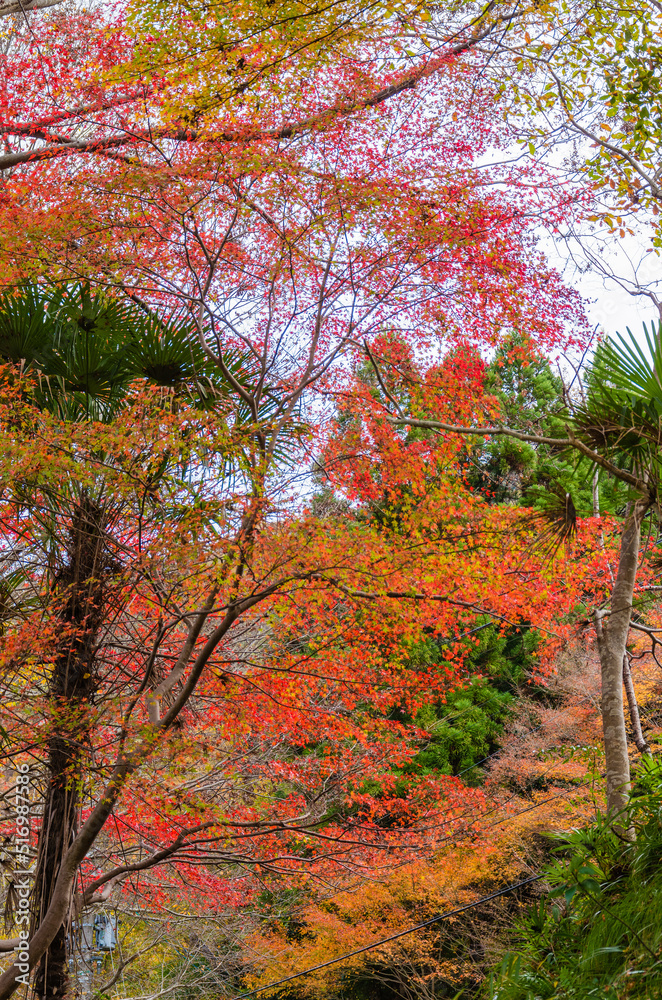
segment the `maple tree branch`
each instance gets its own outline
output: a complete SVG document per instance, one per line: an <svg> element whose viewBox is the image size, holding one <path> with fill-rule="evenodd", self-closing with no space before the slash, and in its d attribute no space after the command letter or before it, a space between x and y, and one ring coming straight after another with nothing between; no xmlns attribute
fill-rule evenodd
<svg viewBox="0 0 662 1000"><path fill-rule="evenodd" d="M628 705L634 741L638 751L642 754L650 755L650 748L643 734L636 695L633 684L630 666L630 660L628 652L626 651L623 658L623 684L626 694Z"/></svg>
<svg viewBox="0 0 662 1000"><path fill-rule="evenodd" d="M324 316L325 291L327 286L339 237L339 233L332 241L329 249L329 253L318 294L316 314L313 332L311 337L305 369L298 379L298 383L290 394L285 399L281 408L281 414L270 444L270 458L274 455L277 442L277 435L284 427L294 411L297 403L301 398L306 388L313 380L313 374L316 367L315 357L323 326Z"/></svg>
<svg viewBox="0 0 662 1000"><path fill-rule="evenodd" d="M92 1000L96 1000L107 995L107 991L119 980L126 968L140 957L155 948L162 941L162 935L143 948L124 959L119 962L112 977L97 990L93 996Z"/></svg>
<svg viewBox="0 0 662 1000"><path fill-rule="evenodd" d="M341 117L346 117L356 112L376 107L409 89L413 89L422 81L432 76L452 59L481 43L502 23L512 19L512 15L501 15L481 30L473 32L469 37L449 47L440 55L425 62L406 74L398 81L362 99L338 103L313 116L276 129L264 129L243 133L237 130L225 132L211 140L206 140L204 133L194 129L167 129L146 130L93 140L73 140L50 144L35 150L16 152L0 156L0 172L22 164L32 164L68 153L98 153L125 145L136 145L147 141L152 142L156 139L170 139L182 142L245 142L270 140L277 141L319 128ZM1 133L12 134L11 123L4 123L0 128ZM21 129L25 130L29 126L21 125ZM26 130L17 134L30 134Z"/></svg>
<svg viewBox="0 0 662 1000"><path fill-rule="evenodd" d="M568 438L555 438L523 432L503 426L470 427L445 423L441 421L410 418L397 418L387 415L386 420L394 426L409 426L432 430L439 430L464 436L508 436L522 441L543 444L563 448L574 448L596 464L622 481L634 486L638 491L646 496L650 496L650 486L643 480L617 466L582 442L566 427Z"/></svg>
<svg viewBox="0 0 662 1000"><path fill-rule="evenodd" d="M643 632L651 636L662 632L662 628L655 628L644 625L638 622L631 621L630 628Z"/></svg>
<svg viewBox="0 0 662 1000"><path fill-rule="evenodd" d="M582 126L577 120L570 107L563 86L563 81L547 62L543 61L542 64L555 82L560 101L567 116L569 122L573 129L599 146L607 150L615 156L625 160L630 166L649 186L654 197L659 198L662 193L656 182L655 176L649 175L643 168L640 162L623 148L614 144Z"/></svg>
<svg viewBox="0 0 662 1000"><path fill-rule="evenodd" d="M12 121L0 122L0 134L6 135L38 137L35 130L46 129L50 126L73 119L82 118L101 112L111 110L136 101L146 99L155 93L155 88L142 86L137 92L100 103L85 105L61 111L57 114L42 118L30 123Z"/></svg>
<svg viewBox="0 0 662 1000"><path fill-rule="evenodd" d="M488 615L493 618L511 624L516 624L503 615L480 606L473 602L466 601L446 595L436 594L430 594L414 591L393 591L373 592L352 589L347 587L338 580L320 574L310 577L329 584L348 596L362 600L376 601L383 598L403 600L428 601L439 603L446 603L473 611L482 615Z"/></svg>
<svg viewBox="0 0 662 1000"><path fill-rule="evenodd" d="M402 418L402 409L397 401L387 388L383 380L381 373L368 344L367 340L364 340L364 346L370 362L374 370L382 390L386 396L394 406L397 413Z"/></svg>
<svg viewBox="0 0 662 1000"><path fill-rule="evenodd" d="M65 0L16 0L16 2L4 4L0 2L0 17L6 17L14 14L27 13L31 11L44 9L61 4Z"/></svg>
<svg viewBox="0 0 662 1000"><path fill-rule="evenodd" d="M156 866L176 853L180 848L188 846L185 842L187 838L215 825L214 821L209 821L191 828L181 831L177 838L167 847L155 852L143 861L132 864L118 865L109 872L99 877L87 887L80 895L80 906L89 905L100 900L95 899L96 895L101 888L109 883L114 883L124 875L147 870Z"/></svg>
<svg viewBox="0 0 662 1000"><path fill-rule="evenodd" d="M147 132L130 135L115 136L94 140L72 140L44 146L36 150L25 151L8 154L0 157L0 171L7 170L21 164L32 164L52 158L67 152L72 153L102 153L124 145L140 143L148 138ZM183 139L191 139L191 135L185 132L162 130L159 134L159 138Z"/></svg>
<svg viewBox="0 0 662 1000"><path fill-rule="evenodd" d="M158 723L160 716L160 703L163 696L169 692L182 677L190 658L194 647L204 624L213 608L215 599L218 592L218 586L215 586L210 593L204 606L191 625L186 639L177 662L168 675L153 691L148 692L146 699L148 709L149 721L153 724Z"/></svg>
<svg viewBox="0 0 662 1000"><path fill-rule="evenodd" d="M69 893L79 867L105 825L128 780L155 749L159 738L170 730L193 693L210 658L221 640L241 614L269 596L278 589L279 583L275 584L256 595L235 603L228 610L221 623L211 634L195 660L189 676L179 695L165 716L149 729L137 747L127 754L121 745L119 755L103 792L63 858L57 876L48 908L29 944L29 965L32 969L45 953L61 926L69 905ZM17 988L19 971L13 963L0 977L0 1000L7 1000Z"/></svg>

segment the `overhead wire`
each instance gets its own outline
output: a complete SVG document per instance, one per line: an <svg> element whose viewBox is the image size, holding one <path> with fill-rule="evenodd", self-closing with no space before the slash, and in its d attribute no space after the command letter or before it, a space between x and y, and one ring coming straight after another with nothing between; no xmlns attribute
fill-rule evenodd
<svg viewBox="0 0 662 1000"><path fill-rule="evenodd" d="M450 910L381 939L292 975L246 992L236 995L232 1000L242 1000L290 982L362 954L439 922L465 912L492 900L508 894L523 886L531 884L544 878L546 873L539 873L500 889L473 902ZM567 790L532 805L503 820L499 821L496 825L525 813L536 809L554 799L560 798L567 794ZM527 732L536 732L536 728Z"/></svg>
<svg viewBox="0 0 662 1000"><path fill-rule="evenodd" d="M284 978L235 996L234 1000L241 1000L284 984L339 963L363 953L373 950L382 945L449 918L460 914L494 899L505 895L517 889L542 879L545 875L541 873L510 885L481 898L471 903L450 910L372 943Z"/></svg>

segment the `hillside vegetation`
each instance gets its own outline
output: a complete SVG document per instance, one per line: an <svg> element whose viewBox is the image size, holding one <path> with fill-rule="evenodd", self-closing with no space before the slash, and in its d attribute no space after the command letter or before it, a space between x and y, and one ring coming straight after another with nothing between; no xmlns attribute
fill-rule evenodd
<svg viewBox="0 0 662 1000"><path fill-rule="evenodd" d="M632 802L631 820L636 838L631 844L615 833L612 825L600 817L592 824L558 839L553 851L557 859L545 871L550 889L519 924L515 943L492 978L487 993L491 1000L586 1000L595 996L609 1000L652 1000L662 994L662 772L661 761L648 758L640 764Z"/></svg>

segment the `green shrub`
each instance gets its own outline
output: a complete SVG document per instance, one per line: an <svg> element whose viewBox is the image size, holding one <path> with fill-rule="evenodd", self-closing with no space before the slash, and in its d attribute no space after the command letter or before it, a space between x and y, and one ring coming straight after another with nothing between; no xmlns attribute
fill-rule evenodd
<svg viewBox="0 0 662 1000"><path fill-rule="evenodd" d="M498 746L498 739L503 729L503 723L509 714L514 699L511 694L499 692L484 678L476 678L467 687L451 693L444 704L426 705L416 713L415 722L429 733L429 743L402 769L402 773L420 775L465 773L473 769Z"/></svg>
<svg viewBox="0 0 662 1000"><path fill-rule="evenodd" d="M481 781L480 764L498 748L504 724L511 714L516 695L527 685L527 694L535 696L537 689L527 684L540 642L540 635L526 623L519 627L502 628L488 618L479 620L461 640L466 650L464 662L465 683L462 687L448 693L443 701L439 699L424 705L412 716L396 706L390 717L417 724L428 733L429 741L398 773L411 776L425 776L434 774L463 775L468 784ZM432 637L428 637L409 650L409 664L412 669L437 663L444 668L449 647Z"/></svg>
<svg viewBox="0 0 662 1000"><path fill-rule="evenodd" d="M603 817L586 830L572 832L555 850L560 859L545 872L550 891L517 927L515 946L489 981L487 995L492 1000L587 1000L594 997L609 1000L653 1000L662 994L662 764L648 760L641 764L632 801L632 820L637 839L631 844L616 834Z"/></svg>

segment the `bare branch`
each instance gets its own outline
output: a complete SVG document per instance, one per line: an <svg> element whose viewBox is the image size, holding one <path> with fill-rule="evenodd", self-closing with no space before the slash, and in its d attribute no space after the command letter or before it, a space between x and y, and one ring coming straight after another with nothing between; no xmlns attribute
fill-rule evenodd
<svg viewBox="0 0 662 1000"><path fill-rule="evenodd" d="M575 449L620 480L633 486L646 497L650 494L650 486L643 480L620 468L583 443L567 427L568 438L555 438L518 431L512 428L501 426L471 427L449 424L440 421L409 418L395 418L387 415L388 422L395 426L409 426L441 431L466 436L507 436L523 441L548 445L554 447Z"/></svg>

